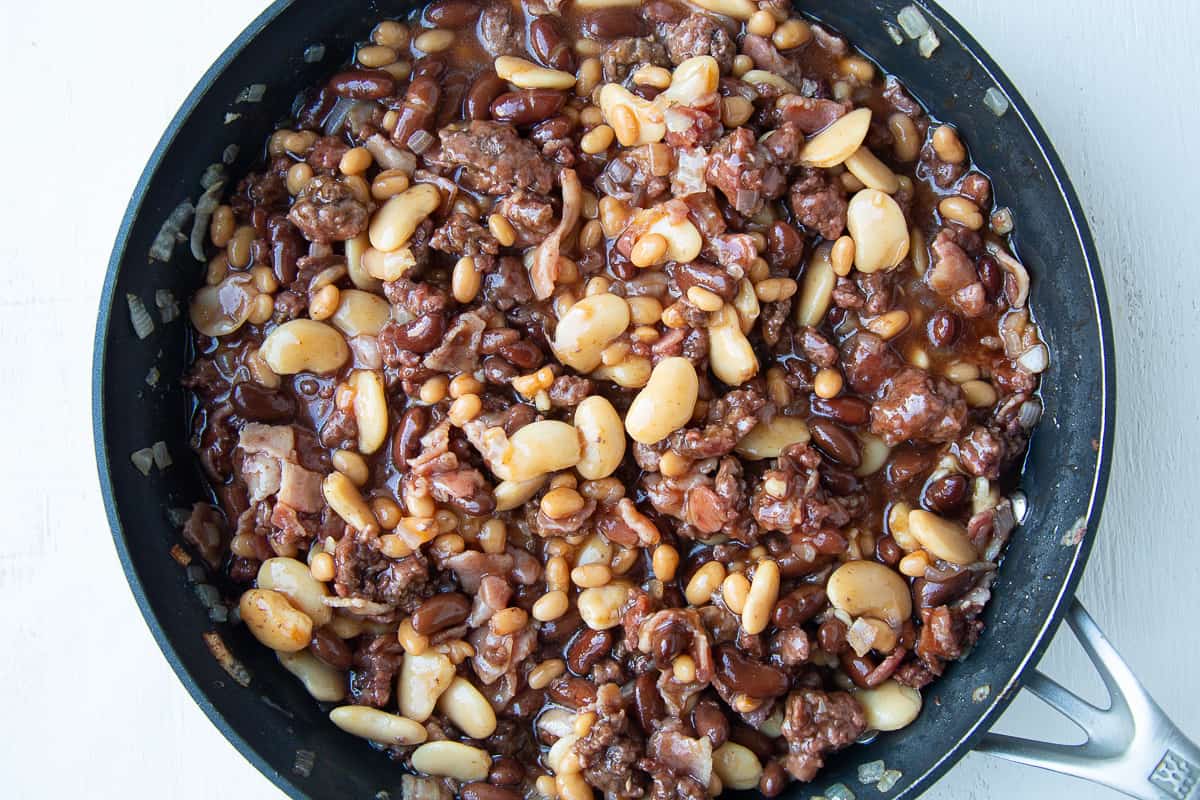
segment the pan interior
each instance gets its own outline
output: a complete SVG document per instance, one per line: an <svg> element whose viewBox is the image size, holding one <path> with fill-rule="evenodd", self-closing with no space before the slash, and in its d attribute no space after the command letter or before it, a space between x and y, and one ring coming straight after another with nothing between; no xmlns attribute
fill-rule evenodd
<svg viewBox="0 0 1200 800"><path fill-rule="evenodd" d="M146 254L168 213L183 199L197 200L201 174L234 144L241 148L229 171L238 176L252 166L274 122L286 116L297 90L322 80L381 15L400 16L409 5L279 0L241 35L190 95L150 161L127 212L111 259L96 334L93 408L98 466L116 544L139 604L168 660L211 719L262 772L293 797L399 796L400 768L333 727L304 690L243 629L211 623L185 573L168 554L177 538L167 512L203 497L200 472L187 447L187 400L178 383L186 365L186 321L160 325L145 341L135 337L126 309L127 292L152 305L156 289L185 299L201 284L204 267L179 246L170 265L148 263ZM991 176L998 201L1016 212L1015 248L1033 276L1031 301L1053 358L1042 382L1046 414L1031 444L1022 483L1030 512L1012 539L984 618L987 630L973 653L925 691L925 711L913 726L838 754L810 787L793 784L784 795L796 799L828 794L840 782L859 798L912 797L958 759L1010 700L1020 671L1039 656L1057 624L1086 557L1104 489L1111 432L1111 352L1106 303L1087 226L1058 160L1025 105L974 42L938 8L925 4L942 44L931 59L920 58L914 41L896 46L884 25L909 3L898 0L849 5L839 0L806 0L800 8L843 32L943 120L958 125L982 168ZM211 656L200 634L216 630L253 677L246 688L233 681ZM176 465L143 478L128 455L159 440L166 441ZM886 794L857 780L858 766L881 759L904 777ZM1001 119L983 105L984 92L998 85L1014 103ZM260 103L237 102L240 94L258 83L266 88ZM324 61L306 61L316 45L325 47ZM152 366L160 373L156 387L145 382Z"/></svg>

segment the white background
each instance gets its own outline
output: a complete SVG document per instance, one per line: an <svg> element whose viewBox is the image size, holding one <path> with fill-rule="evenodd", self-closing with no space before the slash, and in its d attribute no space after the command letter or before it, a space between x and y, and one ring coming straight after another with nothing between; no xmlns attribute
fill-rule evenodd
<svg viewBox="0 0 1200 800"><path fill-rule="evenodd" d="M4 387L0 394L0 502L4 510L0 557L0 687L0 795L7 797L277 798L282 796L215 731L172 674L141 620L119 568L98 493L89 425L90 348L99 289L118 222L145 160L180 102L212 61L260 8L244 0L4 1L0 6L0 353ZM1120 395L1116 454L1101 534L1080 594L1154 695L1192 737L1200 737L1195 611L1200 607L1200 532L1196 528L1200 339L1195 191L1200 182L1195 84L1200 6L1189 0L943 0L1007 71L1045 125L1080 193L1099 246L1115 322ZM1118 796L1068 779L971 754L926 796L944 800ZM1098 686L1065 629L1041 666L1071 686L1095 694ZM1003 731L1071 737L1071 727L1023 696L1000 723Z"/></svg>

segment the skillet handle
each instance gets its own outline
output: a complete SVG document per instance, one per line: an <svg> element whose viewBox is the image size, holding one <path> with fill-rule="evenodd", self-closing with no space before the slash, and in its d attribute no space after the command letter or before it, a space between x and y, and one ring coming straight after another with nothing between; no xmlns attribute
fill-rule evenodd
<svg viewBox="0 0 1200 800"><path fill-rule="evenodd" d="M1086 743L1079 745L1060 745L998 734L986 734L975 750L1004 759L1082 778L1144 800L1200 800L1200 748L1182 733L1155 702L1078 600L1073 600L1067 615L1067 622L1103 680L1110 698L1109 709L1096 708L1037 670L1029 674L1023 686L1085 731Z"/></svg>

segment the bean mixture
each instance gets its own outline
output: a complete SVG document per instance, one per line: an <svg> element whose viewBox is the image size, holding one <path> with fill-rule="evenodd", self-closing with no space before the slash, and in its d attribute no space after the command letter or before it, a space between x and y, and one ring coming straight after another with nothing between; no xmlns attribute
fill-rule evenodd
<svg viewBox="0 0 1200 800"><path fill-rule="evenodd" d="M1027 307L1029 276L1004 241L1010 226L955 128L942 124L834 31L798 16L784 0L439 0L408 19L381 21L343 70L299 96L291 119L268 139L261 169L245 177L211 216L207 281L190 302L197 354L185 383L198 399L191 432L216 502L196 505L183 536L240 594L237 617L347 730L399 761L406 800L518 800L522 798L700 800L734 788L778 795L790 781L811 781L832 752L917 718L924 688L976 642L998 560L1017 518L1010 497L1029 435L1042 413L1036 390L1049 356Z"/></svg>

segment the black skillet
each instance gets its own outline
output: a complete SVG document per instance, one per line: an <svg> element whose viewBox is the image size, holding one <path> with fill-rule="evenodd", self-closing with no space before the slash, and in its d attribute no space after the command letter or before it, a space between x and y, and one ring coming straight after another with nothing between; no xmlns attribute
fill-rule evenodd
<svg viewBox="0 0 1200 800"><path fill-rule="evenodd" d="M802 9L842 32L908 86L940 119L958 125L981 168L991 176L997 199L1016 211L1015 245L1034 279L1031 300L1053 358L1042 382L1046 415L1031 444L1021 487L1028 499L1028 516L1009 546L985 620L988 630L972 654L925 692L925 709L916 724L838 754L812 785L790 787L785 798L839 797L841 784L859 798L916 797L972 748L1109 783L1138 796L1184 800L1193 794L1200 755L1158 712L1072 598L1095 534L1108 476L1114 421L1113 345L1107 304L1094 246L1077 198L1040 125L998 67L951 17L933 3L921 3L941 43L931 59L921 58L913 41L896 45L883 21L894 21L907 0L805 0ZM101 485L117 549L141 611L170 664L213 723L265 775L291 797L372 798L381 790L399 798L400 769L334 726L298 683L240 628L212 623L193 586L168 553L177 538L167 511L204 497L200 469L189 455L186 436L188 402L178 383L186 363L186 320L161 325L145 341L135 337L126 308L126 293L138 294L151 309L158 288L185 299L201 284L203 269L181 244L169 264L149 263L146 254L165 217L183 199L197 200L200 174L234 143L241 149L229 172L237 176L251 167L274 123L286 116L298 89L320 82L380 16L401 16L411 4L279 0L250 25L203 76L162 137L137 185L118 234L102 296L95 340L93 418ZM1105 714L1081 706L1033 669L1065 615L1117 678L1108 680L1116 708ZM1087 725L1094 739L1084 752L984 735L1023 684ZM248 688L239 685L217 664L201 637L216 630L253 676ZM175 466L143 478L128 455L161 439L175 456ZM903 775L889 792L859 781L860 765L880 761ZM1012 107L999 118L981 102L992 86L1008 97ZM237 102L240 92L257 83L267 87L260 103ZM325 46L325 59L310 63L303 54L315 44ZM161 376L153 389L144 381L152 365Z"/></svg>

